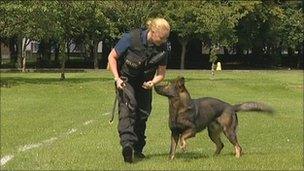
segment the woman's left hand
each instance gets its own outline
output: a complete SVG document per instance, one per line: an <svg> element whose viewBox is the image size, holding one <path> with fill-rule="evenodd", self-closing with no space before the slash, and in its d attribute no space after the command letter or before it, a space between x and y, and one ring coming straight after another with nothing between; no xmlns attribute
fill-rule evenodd
<svg viewBox="0 0 304 171"><path fill-rule="evenodd" d="M142 86L144 89L152 89L154 85L155 84L151 81L147 81L149 82L144 82Z"/></svg>

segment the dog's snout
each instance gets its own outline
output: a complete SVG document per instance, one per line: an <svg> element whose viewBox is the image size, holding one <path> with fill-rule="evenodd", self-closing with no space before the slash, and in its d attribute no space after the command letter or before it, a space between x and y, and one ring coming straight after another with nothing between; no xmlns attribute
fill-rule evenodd
<svg viewBox="0 0 304 171"><path fill-rule="evenodd" d="M174 86L173 88L170 82L162 82L154 86L154 88L157 94L168 97L174 96Z"/></svg>
<svg viewBox="0 0 304 171"><path fill-rule="evenodd" d="M160 94L161 93L164 86L162 85L156 85L154 88L157 93Z"/></svg>

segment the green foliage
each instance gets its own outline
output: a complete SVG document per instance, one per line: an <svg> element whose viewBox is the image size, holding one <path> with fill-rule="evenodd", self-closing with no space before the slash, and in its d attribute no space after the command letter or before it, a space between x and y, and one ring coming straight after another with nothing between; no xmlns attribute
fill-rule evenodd
<svg viewBox="0 0 304 171"><path fill-rule="evenodd" d="M264 1L261 3L259 3L254 6L254 10L250 11L247 15L238 22L237 30L239 30L237 34L239 39L238 45L245 49L251 48L261 51L258 53L270 53L269 50L275 50L278 48L288 48L290 47L295 49L297 47L303 42L303 17L302 8L297 6L293 6L287 5L295 2L289 2L287 1L282 4L269 1Z"/></svg>
<svg viewBox="0 0 304 171"><path fill-rule="evenodd" d="M293 2L286 2L282 5L277 3L258 1L192 1L190 6L188 1L165 1L161 4L156 1L123 1L119 0L111 1L34 1L13 1L15 2L4 1L0 3L0 14L1 12L0 29L1 37L9 37L16 36L27 37L33 40L47 39L50 38L60 39L64 37L68 38L80 36L102 39L117 39L123 32L132 28L145 26L147 19L157 16L163 16L169 20L173 30L181 39L191 39L195 37L200 38L207 43L210 40L212 44L218 44L222 46L230 46L238 42L245 47L252 47L255 42L258 44L266 40L266 43L276 40L281 40L285 46L290 45L294 47L303 41L303 15L300 7L289 5ZM236 35L236 27L238 31Z"/></svg>
<svg viewBox="0 0 304 171"><path fill-rule="evenodd" d="M157 9L155 6L159 5L157 4L156 4L151 1L127 1L116 0L112 1L105 1L103 5L104 5L104 11L105 15L108 19L108 22L112 25L111 29L115 31L110 35L111 39L118 39L122 34L123 33L132 29L135 28L145 27L147 25L145 25L148 19L152 17L155 17L155 12Z"/></svg>
<svg viewBox="0 0 304 171"><path fill-rule="evenodd" d="M200 39L206 45L210 47L214 45L218 47L238 47L238 51L247 50L252 50L256 55L271 54L278 54L283 49L290 48L298 51L304 39L303 12L301 1L224 1L220 0L212 1L171 1L167 0L162 2L153 0L149 1L118 0L108 1L41 1L37 0L29 1L20 1L0 1L0 40L16 38L26 38L30 40L52 40L56 42L62 41L66 43L70 40L81 42L85 42L85 44L91 46L98 41L103 40L108 46L113 46L121 35L126 31L138 27L144 27L147 20L154 17L164 17L169 21L172 29L172 33L176 34L183 47L182 56L185 56L186 46L191 39Z"/></svg>
<svg viewBox="0 0 304 171"><path fill-rule="evenodd" d="M280 40L280 42L282 42L283 47L287 48L289 47L295 49L300 46L304 41L304 16L302 11L304 10L300 9L296 9L288 8L284 10L286 11L285 12L281 18L280 17L279 25L277 28Z"/></svg>
<svg viewBox="0 0 304 171"><path fill-rule="evenodd" d="M166 10L165 15L165 16L169 21L172 27L172 31L176 33L180 39L184 39L188 40L193 38L194 36L195 38L196 31L199 27L199 25L197 21L198 15L197 11L203 4L203 2L197 1L192 1L190 6L188 1L169 1L165 4L164 5Z"/></svg>
<svg viewBox="0 0 304 171"><path fill-rule="evenodd" d="M198 17L199 27L197 31L202 37L207 36L212 42L204 42L207 44L211 44L223 46L230 46L237 42L237 38L235 33L236 31L236 26L241 18L247 15L249 11L252 11L252 7L258 2L245 2L239 1L241 2L235 1L237 2L221 3L207 3L202 5L199 9L200 9Z"/></svg>
<svg viewBox="0 0 304 171"><path fill-rule="evenodd" d="M2 36L8 37L18 35L24 30L25 26L23 26L27 23L27 19L22 17L24 14L25 16L25 10L22 5L21 2L22 1L16 1L14 2L1 2L0 6L1 12L1 19L0 32Z"/></svg>

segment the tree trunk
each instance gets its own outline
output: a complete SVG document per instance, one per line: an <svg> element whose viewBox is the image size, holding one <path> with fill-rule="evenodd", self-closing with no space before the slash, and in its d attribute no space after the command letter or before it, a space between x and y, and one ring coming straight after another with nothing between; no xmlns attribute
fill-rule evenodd
<svg viewBox="0 0 304 171"><path fill-rule="evenodd" d="M90 60L90 43L88 40L86 43L85 41L84 48L85 58L84 61L85 59L85 64L88 65Z"/></svg>
<svg viewBox="0 0 304 171"><path fill-rule="evenodd" d="M298 49L298 53L297 57L298 55L297 64L297 69L300 69L302 64L302 68L303 66L303 57L304 43L303 45L304 41L302 44L302 46L301 44Z"/></svg>
<svg viewBox="0 0 304 171"><path fill-rule="evenodd" d="M185 67L185 61L186 47L188 43L188 40L184 39L180 39L182 40L179 40L182 46L181 59L180 68L182 71Z"/></svg>
<svg viewBox="0 0 304 171"><path fill-rule="evenodd" d="M234 48L237 56L244 55L242 50L239 45L236 45Z"/></svg>
<svg viewBox="0 0 304 171"><path fill-rule="evenodd" d="M86 47L85 43L86 45L85 41L81 43L81 53L83 58L86 59L86 48L84 47Z"/></svg>
<svg viewBox="0 0 304 171"><path fill-rule="evenodd" d="M66 45L67 47L66 46L67 50L67 54L66 55L67 61L70 61L70 41L68 41Z"/></svg>
<svg viewBox="0 0 304 171"><path fill-rule="evenodd" d="M250 65L255 66L261 66L263 63L263 55L264 57L262 46L258 45L257 45L253 47L252 50L252 55L251 53L249 61Z"/></svg>
<svg viewBox="0 0 304 171"><path fill-rule="evenodd" d="M93 43L93 55L94 65L94 69L97 70L99 69L98 64L98 56L97 52L98 48L98 41L94 40Z"/></svg>
<svg viewBox="0 0 304 171"><path fill-rule="evenodd" d="M63 41L63 42L60 43L60 48L61 64L61 75L60 80L64 80L65 78L65 69L66 55L65 51L67 46L66 45L67 43Z"/></svg>
<svg viewBox="0 0 304 171"><path fill-rule="evenodd" d="M16 68L18 64L18 62L17 64L18 58L18 41L16 40L19 40L15 38L17 37L14 37L9 39L9 44L10 58L10 62L15 65Z"/></svg>
<svg viewBox="0 0 304 171"><path fill-rule="evenodd" d="M47 39L45 49L46 47L45 52L45 56L47 60L48 65L49 64L51 60L51 40L49 39Z"/></svg>
<svg viewBox="0 0 304 171"><path fill-rule="evenodd" d="M22 68L22 72L26 72L26 45L27 39L26 38L22 38L22 47L21 58L22 66L21 64Z"/></svg>
<svg viewBox="0 0 304 171"><path fill-rule="evenodd" d="M60 49L60 45L57 41L55 49L54 58L56 65L59 63L59 53Z"/></svg>
<svg viewBox="0 0 304 171"><path fill-rule="evenodd" d="M224 51L224 55L226 58L229 54L229 51L227 47L225 46L223 46Z"/></svg>
<svg viewBox="0 0 304 171"><path fill-rule="evenodd" d="M211 45L209 53L209 62L211 62L211 74L213 79L215 74L214 70L215 72L215 67L216 67L215 63L218 58L217 53L219 49L219 47L214 46L216 45Z"/></svg>
<svg viewBox="0 0 304 171"><path fill-rule="evenodd" d="M39 61L38 61L42 67L47 66L49 66L51 58L51 54L50 39L43 39L40 41L39 54Z"/></svg>
<svg viewBox="0 0 304 171"><path fill-rule="evenodd" d="M214 62L212 62L211 69L211 74L213 78L215 74L214 75L215 68L216 66Z"/></svg>
<svg viewBox="0 0 304 171"><path fill-rule="evenodd" d="M18 69L22 69L22 38L18 38L17 41L17 67Z"/></svg>
<svg viewBox="0 0 304 171"><path fill-rule="evenodd" d="M26 57L27 59L26 50L26 46L30 43L30 39L24 38L22 40L22 56L21 54L22 66L21 64L22 68L22 72L26 72Z"/></svg>
<svg viewBox="0 0 304 171"><path fill-rule="evenodd" d="M292 57L293 59L294 52L292 48L289 48L287 49L288 53L288 67L291 68L292 68L292 64L293 62Z"/></svg>
<svg viewBox="0 0 304 171"><path fill-rule="evenodd" d="M10 62L16 64L17 62L17 42L16 38L10 38L9 41L10 58Z"/></svg>
<svg viewBox="0 0 304 171"><path fill-rule="evenodd" d="M43 56L44 58L45 45L45 41L42 39L41 39L39 44L38 53L37 61L40 67L44 67L45 66L44 64L45 62Z"/></svg>
<svg viewBox="0 0 304 171"><path fill-rule="evenodd" d="M26 72L26 55L25 51L23 52L21 53L23 53L22 64L22 72Z"/></svg>
<svg viewBox="0 0 304 171"><path fill-rule="evenodd" d="M0 42L0 59L2 62L2 42Z"/></svg>
<svg viewBox="0 0 304 171"><path fill-rule="evenodd" d="M89 61L92 61L92 58L94 61L94 48L93 41L90 41L89 48Z"/></svg>

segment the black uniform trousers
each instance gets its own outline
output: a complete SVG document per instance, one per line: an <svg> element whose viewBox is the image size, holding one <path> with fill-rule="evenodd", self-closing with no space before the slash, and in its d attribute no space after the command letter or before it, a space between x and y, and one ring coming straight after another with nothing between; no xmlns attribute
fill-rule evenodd
<svg viewBox="0 0 304 171"><path fill-rule="evenodd" d="M146 129L146 122L151 112L152 94L152 90L147 90L142 88L142 83L130 81L128 82L131 86L128 87L133 88L134 91L128 91L133 92L136 100L137 105L135 109L131 110L132 107L129 106L128 101L130 98L125 97L123 90L118 90L118 101L119 117L118 130L120 138L120 144L124 147L129 145L133 147L135 152L142 152L144 145L145 147L146 141L145 131Z"/></svg>

